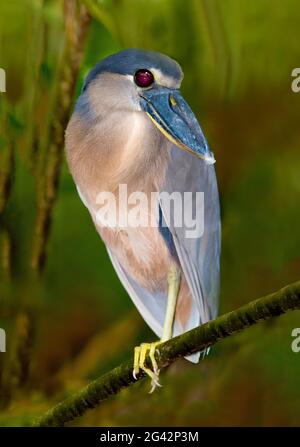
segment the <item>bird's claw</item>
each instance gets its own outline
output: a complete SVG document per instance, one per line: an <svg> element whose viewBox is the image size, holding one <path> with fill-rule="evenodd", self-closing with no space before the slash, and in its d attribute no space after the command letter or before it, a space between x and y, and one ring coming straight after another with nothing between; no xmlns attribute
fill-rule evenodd
<svg viewBox="0 0 300 447"><path fill-rule="evenodd" d="M134 361L133 376L136 381L139 373L140 369L144 371L151 379L151 388L149 393L151 393L158 387L163 386L159 382L159 371L156 359L155 358L155 353L156 349L160 342L147 343L143 343L139 346L135 347L134 352ZM148 353L152 364L152 369L146 367L145 362L146 356Z"/></svg>

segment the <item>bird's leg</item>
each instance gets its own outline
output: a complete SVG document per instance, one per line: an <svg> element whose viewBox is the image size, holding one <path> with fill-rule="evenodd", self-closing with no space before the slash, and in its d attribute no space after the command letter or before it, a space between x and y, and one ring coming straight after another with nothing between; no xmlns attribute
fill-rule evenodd
<svg viewBox="0 0 300 447"><path fill-rule="evenodd" d="M172 338L172 334L174 319L177 300L179 290L180 282L180 273L178 270L176 265L172 264L169 271L168 276L168 290L167 307L162 336L161 342L164 342Z"/></svg>
<svg viewBox="0 0 300 447"><path fill-rule="evenodd" d="M159 372L157 363L155 357L155 352L158 345L168 340L172 337L172 333L175 313L176 306L180 283L180 273L175 264L172 264L168 274L168 292L166 313L161 340L153 343L144 343L134 349L134 364L133 375L135 379L141 368L151 379L151 383L152 387L150 393L154 391L157 386L161 386L159 382ZM152 365L152 370L145 366L145 359L148 352Z"/></svg>

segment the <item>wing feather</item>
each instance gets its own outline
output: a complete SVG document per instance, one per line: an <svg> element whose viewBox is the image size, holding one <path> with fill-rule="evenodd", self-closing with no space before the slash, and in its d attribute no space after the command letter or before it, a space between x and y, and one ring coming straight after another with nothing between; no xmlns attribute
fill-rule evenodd
<svg viewBox="0 0 300 447"><path fill-rule="evenodd" d="M161 206L164 217L173 237L177 253L184 273L193 297L194 302L199 312L200 325L216 317L218 310L220 263L220 239L221 231L220 220L219 197L214 166L206 164L203 160L199 159L173 145L169 165L163 190L170 194L175 191L183 192L192 192L194 208L203 205L197 202L196 192L204 192L204 231L201 237L191 238L186 237L186 232L190 228L183 218L183 227L177 227L168 215L165 202L161 200Z"/></svg>

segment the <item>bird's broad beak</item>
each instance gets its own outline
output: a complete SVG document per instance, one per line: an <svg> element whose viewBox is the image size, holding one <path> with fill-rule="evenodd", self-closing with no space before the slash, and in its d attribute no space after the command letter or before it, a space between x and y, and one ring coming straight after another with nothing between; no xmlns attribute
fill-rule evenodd
<svg viewBox="0 0 300 447"><path fill-rule="evenodd" d="M154 123L166 137L176 145L189 152L206 161L206 163L211 164L215 162L214 155L210 150L200 126L194 114L189 106L182 96L179 90L160 87L156 89L144 91L140 94L141 98L141 107L148 115Z"/></svg>

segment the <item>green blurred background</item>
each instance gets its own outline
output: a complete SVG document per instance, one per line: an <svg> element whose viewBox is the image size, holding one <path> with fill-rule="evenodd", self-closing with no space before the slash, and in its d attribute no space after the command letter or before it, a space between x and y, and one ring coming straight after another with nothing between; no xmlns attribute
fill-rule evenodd
<svg viewBox="0 0 300 447"><path fill-rule="evenodd" d="M7 353L0 353L0 425L26 425L52 405L130 356L134 345L155 337L141 319L119 282L85 208L80 201L63 157L62 136L72 103L88 70L100 59L123 48L136 47L164 52L179 61L185 73L182 91L198 117L217 159L216 167L221 197L223 238L222 247L221 314L300 278L300 231L298 206L300 197L300 127L299 123L300 95L291 91L291 70L300 65L300 6L298 0L131 0L12 0L0 1L0 66L7 71L7 93L0 93L0 324L7 331ZM149 382L138 383L76 421L74 425L171 425L191 426L300 425L300 355L291 351L292 329L300 326L299 312L292 313L255 327L225 341L213 348L209 357L196 366L180 360L161 375L162 388L152 395L147 394ZM92 17L89 22L85 8Z"/></svg>

